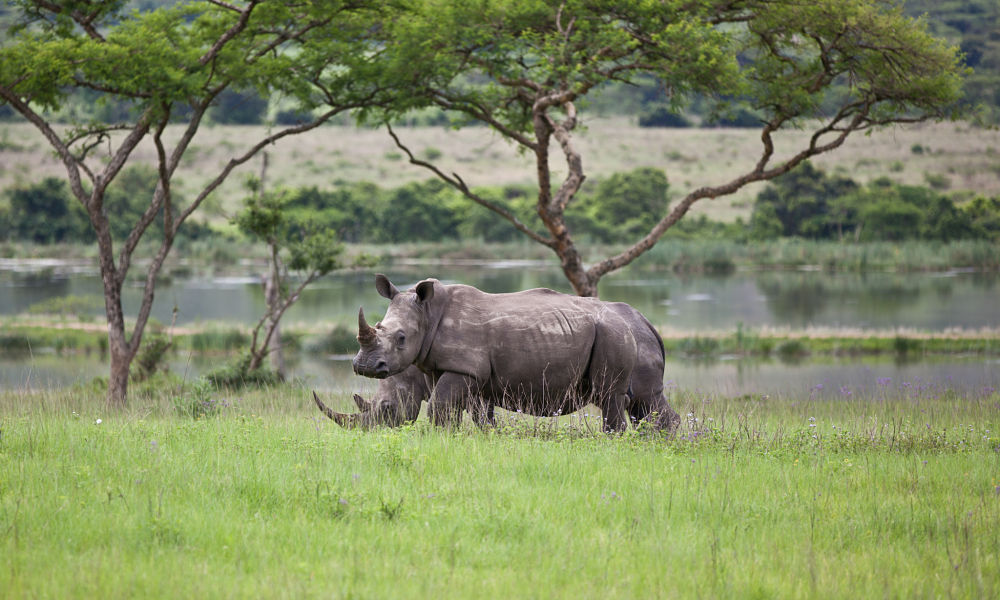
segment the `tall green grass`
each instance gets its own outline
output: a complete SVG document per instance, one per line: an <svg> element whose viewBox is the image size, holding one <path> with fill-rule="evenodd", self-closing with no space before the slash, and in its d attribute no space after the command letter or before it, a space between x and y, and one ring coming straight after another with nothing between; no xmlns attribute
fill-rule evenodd
<svg viewBox="0 0 1000 600"><path fill-rule="evenodd" d="M286 387L214 397L219 409L195 419L179 410L175 392L156 393L124 411L108 412L99 396L82 391L0 394L0 593L5 597L669 597L996 597L1000 589L1000 428L1000 396L989 390L963 397L889 386L869 397L719 398L675 393L672 401L685 418L679 433L669 438L641 430L605 437L586 413L554 420L502 415L500 427L482 432L467 425L456 431L434 429L423 420L405 429L362 432L339 429L311 407L307 390ZM331 399L346 410L347 397Z"/></svg>

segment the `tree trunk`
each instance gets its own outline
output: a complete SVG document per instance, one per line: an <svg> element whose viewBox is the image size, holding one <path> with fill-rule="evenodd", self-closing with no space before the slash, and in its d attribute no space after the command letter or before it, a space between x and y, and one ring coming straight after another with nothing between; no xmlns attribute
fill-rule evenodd
<svg viewBox="0 0 1000 600"><path fill-rule="evenodd" d="M277 265L273 260L270 273L265 286L265 297L268 311L271 315L272 330L267 346L273 368L281 380L285 380L285 366L283 356L279 315L279 274Z"/></svg>
<svg viewBox="0 0 1000 600"><path fill-rule="evenodd" d="M110 363L108 386L106 399L109 406L124 407L127 402L128 385L130 366L135 353L134 349L126 337L123 311L121 301L121 287L117 282L112 262L110 271L105 267L109 261L102 251L101 261L102 275L104 282L105 305L107 320Z"/></svg>
<svg viewBox="0 0 1000 600"><path fill-rule="evenodd" d="M112 332L109 326L110 368L107 393L107 402L109 406L121 408L125 407L127 402L128 385L131 361L134 355L121 345L123 335L119 332ZM120 339L115 340L116 336Z"/></svg>
<svg viewBox="0 0 1000 600"><path fill-rule="evenodd" d="M559 255L563 270L565 276L572 286L576 295L584 297L598 297L598 286L599 278L594 278L584 269L579 261L567 261L562 249L556 249L556 253Z"/></svg>

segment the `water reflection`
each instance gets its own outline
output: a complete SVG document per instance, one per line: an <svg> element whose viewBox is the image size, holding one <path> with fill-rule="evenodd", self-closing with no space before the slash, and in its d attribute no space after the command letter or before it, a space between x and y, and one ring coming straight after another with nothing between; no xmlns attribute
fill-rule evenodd
<svg viewBox="0 0 1000 600"><path fill-rule="evenodd" d="M835 360L819 362L787 363L753 360L727 360L712 362L668 360L665 371L665 382L668 393L677 390L710 396L737 396L747 394L764 394L776 398L803 400L810 398L876 398L888 391L903 390L923 398L947 389L964 395L981 393L1000 386L1000 361L995 358L945 357L947 358L898 363L892 360ZM42 356L0 359L0 389L26 390L68 386L106 375L107 363L96 356ZM354 375L349 360L300 355L289 360L290 376L302 383L305 389L315 389L326 393L344 395L354 392L370 395L375 389L376 381ZM189 381L206 371L218 366L219 358L173 356L170 362L171 371Z"/></svg>
<svg viewBox="0 0 1000 600"><path fill-rule="evenodd" d="M951 272L943 274L912 273L835 274L819 272L738 272L728 276L676 276L670 272L626 271L605 277L599 286L602 299L632 303L656 325L684 330L735 330L736 325L790 327L823 326L883 329L901 327L935 330L957 327L969 328L1000 327L996 273ZM163 323L170 322L175 305L179 310L178 324L206 321L255 322L265 308L257 276L236 277L175 279L159 285L152 315ZM402 288L431 275L448 282L466 283L491 292L506 292L545 286L569 293L569 286L562 274L551 265L528 262L508 262L476 265L450 266L403 264L381 268ZM386 303L374 289L372 272L348 272L327 276L306 290L285 318L293 322L352 322L360 305L373 315L383 311ZM47 299L72 295L96 298L92 315L101 318L102 301L100 280L95 274L37 275L31 277L0 270L0 314L18 314ZM142 294L137 284L123 291L126 313L134 314Z"/></svg>

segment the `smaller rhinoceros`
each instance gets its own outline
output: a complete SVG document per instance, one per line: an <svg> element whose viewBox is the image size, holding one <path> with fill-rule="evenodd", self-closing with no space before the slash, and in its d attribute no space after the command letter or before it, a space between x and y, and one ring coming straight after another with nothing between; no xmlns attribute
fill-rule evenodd
<svg viewBox="0 0 1000 600"><path fill-rule="evenodd" d="M314 392L314 401L323 413L343 427L356 427L367 428L380 425L394 427L414 421L418 417L422 402L430 397L432 390L432 383L429 377L416 367L412 365L402 372L387 378L379 380L375 394L369 402L356 393L353 397L356 405L361 412L353 414L339 413L327 407Z"/></svg>

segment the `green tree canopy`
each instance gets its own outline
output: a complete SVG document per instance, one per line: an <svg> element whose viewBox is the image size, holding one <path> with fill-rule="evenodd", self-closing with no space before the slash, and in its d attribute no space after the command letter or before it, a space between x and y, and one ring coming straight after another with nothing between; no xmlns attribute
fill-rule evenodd
<svg viewBox="0 0 1000 600"><path fill-rule="evenodd" d="M851 133L889 124L950 116L960 93L962 73L957 49L929 35L923 23L906 17L894 3L875 0L821 0L805 3L795 0L598 1L588 0L484 0L476 2L413 0L411 18L396 20L383 31L385 77L405 92L388 112L372 112L368 116L391 121L407 110L432 105L484 123L532 156L537 182L536 220L524 221L504 207L474 193L459 174L449 174L409 152L403 139L395 137L412 162L429 169L475 202L504 216L521 232L555 251L569 280L579 294L595 295L600 277L631 262L650 247L698 201L731 194L747 184L780 176L812 156L838 148ZM758 156L748 157L745 171L728 181L712 181L689 191L637 239L630 240L623 251L589 266L584 265L566 214L587 175L573 136L588 94L606 82L642 82L658 80L663 104L677 107L695 94L710 99L719 115L740 114L743 108L758 115L762 142ZM808 128L813 134L800 146L775 134L788 128ZM557 183L550 164L553 152L563 155L567 176Z"/></svg>

